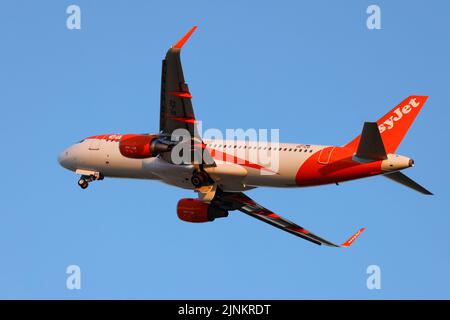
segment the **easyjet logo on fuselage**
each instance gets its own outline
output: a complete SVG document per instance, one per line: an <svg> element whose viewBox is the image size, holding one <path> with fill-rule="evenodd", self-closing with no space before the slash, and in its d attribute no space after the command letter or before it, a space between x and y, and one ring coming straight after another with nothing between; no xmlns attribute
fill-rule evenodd
<svg viewBox="0 0 450 320"><path fill-rule="evenodd" d="M392 129L395 125L395 121L396 122L403 118L403 116L408 114L413 108L417 108L420 104L421 103L416 101L416 98L412 98L409 102L409 103L404 106L396 108L393 115L392 115L382 123L378 126L380 133L383 133L384 131Z"/></svg>

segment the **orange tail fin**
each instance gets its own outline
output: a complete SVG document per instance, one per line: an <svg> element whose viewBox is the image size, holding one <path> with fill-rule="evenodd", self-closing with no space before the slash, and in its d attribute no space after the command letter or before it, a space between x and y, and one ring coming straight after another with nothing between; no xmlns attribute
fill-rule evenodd
<svg viewBox="0 0 450 320"><path fill-rule="evenodd" d="M377 124L382 138L386 153L394 153L403 139L408 130L428 98L428 96L409 96L394 108L377 121ZM356 150L360 139L360 135L344 146Z"/></svg>

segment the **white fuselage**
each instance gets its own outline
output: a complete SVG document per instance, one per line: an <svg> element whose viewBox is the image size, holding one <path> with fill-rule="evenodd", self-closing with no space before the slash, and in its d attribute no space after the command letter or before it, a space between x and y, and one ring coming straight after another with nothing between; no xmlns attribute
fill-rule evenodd
<svg viewBox="0 0 450 320"><path fill-rule="evenodd" d="M204 140L207 150L213 157L216 165L204 169L223 191L242 191L262 186L279 187L300 187L336 183L403 169L413 165L409 158L393 154L389 154L386 160L367 163L361 162L353 157L353 151L343 147L282 143L253 142L245 141L218 141ZM187 189L195 189L191 181L194 170L194 166L190 164L173 164L160 157L151 157L140 159L125 157L119 150L120 135L106 135L101 138L87 138L63 151L59 157L59 161L62 166L79 174L96 176L122 178L150 179L159 180L168 184Z"/></svg>
<svg viewBox="0 0 450 320"><path fill-rule="evenodd" d="M314 153L321 150L325 146L307 145L284 143L277 144L237 141L204 141L208 149L214 156L216 166L206 170L218 183L225 191L240 191L260 186L287 187L296 187L296 175L303 162ZM153 157L145 159L135 159L124 157L119 150L119 141L112 139L89 139L89 138L73 145L61 153L59 161L64 167L73 171L90 171L100 173L105 177L149 179L156 179L175 186L190 189L195 189L190 181L194 169L193 165L177 165L169 163L158 157Z"/></svg>

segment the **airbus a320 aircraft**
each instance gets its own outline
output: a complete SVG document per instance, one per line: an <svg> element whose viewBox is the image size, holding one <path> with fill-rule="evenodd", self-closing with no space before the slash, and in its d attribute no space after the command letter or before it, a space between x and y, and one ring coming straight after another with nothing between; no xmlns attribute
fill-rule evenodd
<svg viewBox="0 0 450 320"><path fill-rule="evenodd" d="M199 138L196 118L193 110L191 93L184 79L180 57L180 50L197 27L193 27L188 33L169 49L162 63L160 110L160 132L153 134L104 134L89 137L69 147L61 153L58 160L61 165L81 176L77 183L84 189L92 182L106 177L152 179L182 188L194 190L198 193L198 198L181 199L177 206L178 218L190 222L206 222L228 216L229 211L237 210L280 229L317 244L338 247L349 247L365 228L360 230L340 246L322 238L294 223L263 207L242 192L257 187L300 187L315 186L380 175L427 195L432 193L403 174L401 170L412 167L414 163L412 159L395 153L410 126L426 101L428 96L410 96L377 121L364 123L361 134L348 143L341 146L336 146L227 140L203 140ZM183 130L189 133L188 150L191 154L191 163L181 163L174 161L174 151L182 142L172 137L177 130ZM277 157L277 169L272 171L272 165L251 157L256 152L269 151Z"/></svg>

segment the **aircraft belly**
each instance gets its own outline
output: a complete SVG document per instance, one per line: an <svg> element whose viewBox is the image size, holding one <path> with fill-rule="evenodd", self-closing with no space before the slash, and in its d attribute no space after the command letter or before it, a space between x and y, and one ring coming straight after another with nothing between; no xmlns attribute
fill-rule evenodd
<svg viewBox="0 0 450 320"><path fill-rule="evenodd" d="M298 154L288 153L287 154L281 153L277 165L272 165L273 171L250 168L248 174L245 180L245 183L250 186L259 186L282 187L297 187L295 179L298 169L306 159L305 154L297 153Z"/></svg>
<svg viewBox="0 0 450 320"><path fill-rule="evenodd" d="M192 165L178 165L172 164L162 159L158 158L153 158L150 160L143 160L143 170L151 173L159 178L162 182L182 188L189 189L194 189L194 188L191 182L192 172L193 174L194 169Z"/></svg>
<svg viewBox="0 0 450 320"><path fill-rule="evenodd" d="M221 161L216 161L216 167L210 167L204 169L209 175L218 185L222 190L231 192L234 191L243 191L250 189L245 185L245 181L248 171L245 167L238 164L225 162Z"/></svg>

